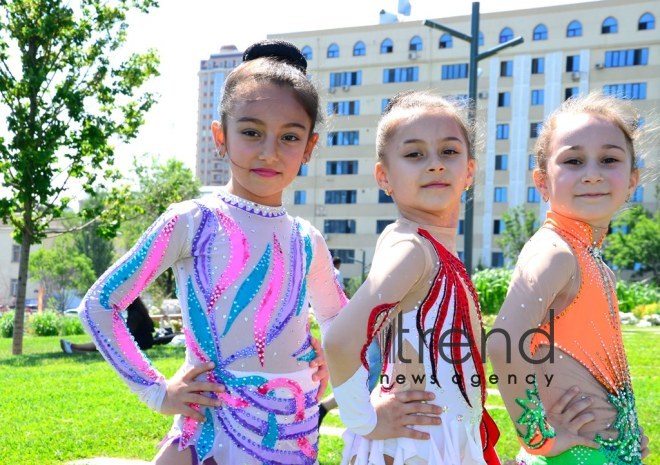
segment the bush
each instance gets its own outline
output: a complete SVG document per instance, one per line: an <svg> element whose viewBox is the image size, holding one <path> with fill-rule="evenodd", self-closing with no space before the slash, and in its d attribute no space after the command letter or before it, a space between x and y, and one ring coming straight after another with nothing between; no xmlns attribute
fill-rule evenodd
<svg viewBox="0 0 660 465"><path fill-rule="evenodd" d="M31 317L29 321L29 326L33 334L37 336L55 336L59 334L59 323L58 316L55 312L47 311L40 314L36 314Z"/></svg>
<svg viewBox="0 0 660 465"><path fill-rule="evenodd" d="M505 299L512 274L512 270L503 268L495 268L481 270L477 272L472 276L472 280L479 298L480 307L483 314L497 314Z"/></svg>
<svg viewBox="0 0 660 465"><path fill-rule="evenodd" d="M660 288L652 283L634 282L618 281L616 284L616 292L620 311L628 313L640 305L644 305L660 303Z"/></svg>
<svg viewBox="0 0 660 465"><path fill-rule="evenodd" d="M81 322L77 317L73 316L64 316L59 321L59 334L62 336L67 336L84 334L84 329Z"/></svg>
<svg viewBox="0 0 660 465"><path fill-rule="evenodd" d="M641 320L646 316L653 315L660 315L660 303L653 303L651 304L645 304L636 306L632 311L632 312L637 318Z"/></svg>
<svg viewBox="0 0 660 465"><path fill-rule="evenodd" d="M3 314L0 318L0 336L4 338L8 338L13 337L14 315L14 311L10 311Z"/></svg>

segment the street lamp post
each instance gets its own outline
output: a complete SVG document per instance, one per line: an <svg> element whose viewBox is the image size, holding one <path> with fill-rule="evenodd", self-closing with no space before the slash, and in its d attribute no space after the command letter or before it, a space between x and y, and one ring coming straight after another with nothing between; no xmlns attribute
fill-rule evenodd
<svg viewBox="0 0 660 465"><path fill-rule="evenodd" d="M468 73L468 121L470 125L474 124L476 118L477 74L477 66L478 62L493 55L506 48L524 43L524 39L520 36L498 45L481 53L478 52L479 42L479 2L472 2L471 36L454 29L426 19L423 23L426 26L446 32L453 36L470 43L470 55ZM474 183L467 192L465 206L464 235L464 262L468 273L472 273L473 249L473 221L474 214L473 210L474 188Z"/></svg>

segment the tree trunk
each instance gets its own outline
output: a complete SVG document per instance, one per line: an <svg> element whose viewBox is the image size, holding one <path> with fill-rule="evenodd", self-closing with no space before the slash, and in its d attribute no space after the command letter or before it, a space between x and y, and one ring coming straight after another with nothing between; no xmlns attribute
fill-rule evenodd
<svg viewBox="0 0 660 465"><path fill-rule="evenodd" d="M25 324L25 305L27 285L29 257L32 238L30 233L29 224L24 222L24 228L22 236L21 249L19 265L18 286L17 291L16 304L13 333L12 355L21 355L23 346L23 336Z"/></svg>

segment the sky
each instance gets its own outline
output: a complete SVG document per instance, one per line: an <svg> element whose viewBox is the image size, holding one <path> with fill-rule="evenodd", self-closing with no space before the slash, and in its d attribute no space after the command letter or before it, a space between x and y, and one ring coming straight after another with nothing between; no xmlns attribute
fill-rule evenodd
<svg viewBox="0 0 660 465"><path fill-rule="evenodd" d="M132 53L154 48L160 52L160 76L150 82L146 88L159 94L159 101L147 115L139 136L129 144L117 146L117 159L121 166L129 167L133 156L152 154L162 159L175 157L194 170L195 166L198 72L200 61L219 51L222 45L234 44L240 50L272 34L379 24L379 11L397 12L398 0L331 0L323 2L311 0L193 0L185 2L178 0L160 0L160 7L146 14L129 16L128 40L124 48ZM411 0L411 16L401 18L407 22L471 14L472 2L468 0ZM577 3L567 0L481 0L480 13L523 9L532 3L533 7Z"/></svg>

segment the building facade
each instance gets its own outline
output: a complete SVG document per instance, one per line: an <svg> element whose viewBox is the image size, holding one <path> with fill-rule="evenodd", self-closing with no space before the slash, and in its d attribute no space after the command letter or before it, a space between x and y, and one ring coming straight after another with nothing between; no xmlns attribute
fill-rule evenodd
<svg viewBox="0 0 660 465"><path fill-rule="evenodd" d="M220 53L211 55L209 59L201 61L199 73L197 138L196 159L196 176L204 185L223 185L229 180L229 170L228 161L218 158L211 131L211 121L219 119L218 107L227 74L242 61L242 52L232 45L221 47Z"/></svg>
<svg viewBox="0 0 660 465"><path fill-rule="evenodd" d="M572 95L598 90L632 100L642 114L658 113L660 98L660 32L655 22L660 14L660 2L649 0L607 0L595 2L483 14L480 19L481 52L520 35L525 43L506 49L478 64L478 117L485 135L478 159L478 173L475 186L473 265L502 266L505 260L497 242L504 227L502 215L508 210L521 204L533 209L541 220L548 209L532 183L533 152L538 126L561 102ZM415 21L273 35L299 45L308 60L308 75L319 86L327 112L327 125L320 130L322 142L310 163L302 167L298 177L284 195L290 212L310 220L324 235L331 252L344 260L343 275L351 278L369 267L379 232L398 216L390 198L380 192L373 178L376 124L385 105L395 93L408 89L429 89L446 96L467 97L469 44ZM656 210L655 185L641 185L631 200ZM470 16L429 19L469 34ZM458 250L463 253L462 220L459 226ZM658 147L654 147L646 159L658 159Z"/></svg>

